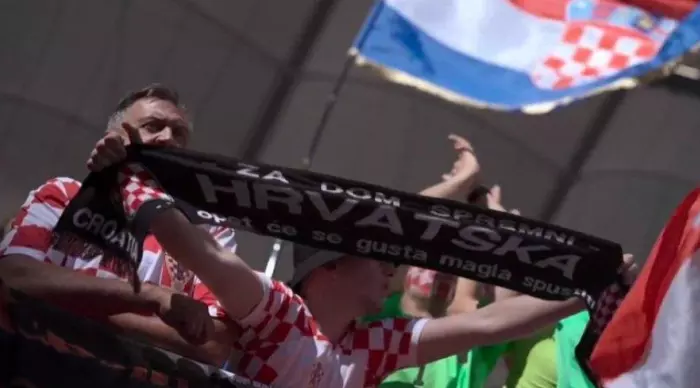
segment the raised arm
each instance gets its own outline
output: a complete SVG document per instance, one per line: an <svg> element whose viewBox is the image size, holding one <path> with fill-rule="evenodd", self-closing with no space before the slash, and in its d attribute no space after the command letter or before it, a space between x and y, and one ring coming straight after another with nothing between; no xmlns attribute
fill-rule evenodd
<svg viewBox="0 0 700 388"><path fill-rule="evenodd" d="M442 175L442 181L421 191L421 195L439 198L444 198L463 201L473 189L476 184L480 170L480 166L472 145L468 140L463 137L453 134L448 137L453 143L454 148L458 155L450 172ZM450 286L444 286L454 289L454 293L446 299L440 293L433 292L429 302L431 315L436 316L466 312L476 309L478 302L476 295L478 283L469 279L450 276L442 276L438 274L434 280L438 283L454 283Z"/></svg>
<svg viewBox="0 0 700 388"><path fill-rule="evenodd" d="M218 244L216 240L205 228L192 225L189 221L179 210L170 209L160 213L151 220L150 230L165 250L176 260L195 273L216 296L229 317L238 320L247 316L262 300L264 292L263 283L256 273L240 258L229 249ZM119 162L125 158L126 154L125 146L130 143L143 143L138 129L126 122L122 122L123 132L110 132L97 144L88 161L88 165L91 170L96 171ZM122 182L124 188L130 183L144 186L150 179L141 179L137 176L131 176L129 181ZM148 192L155 198L169 197L158 187L153 187ZM127 211L133 213L139 209L128 208Z"/></svg>
<svg viewBox="0 0 700 388"><path fill-rule="evenodd" d="M491 345L529 336L538 330L554 323L585 308L584 302L576 298L572 298L566 301L547 301L526 295L521 295L494 303L472 312L444 317L427 321L420 335L417 345L417 364L430 362L478 346ZM629 285L635 280L637 268L632 257L626 254L620 271Z"/></svg>
<svg viewBox="0 0 700 388"><path fill-rule="evenodd" d="M453 142L455 151L457 151L458 155L457 159L454 163L452 169L449 173L443 174L442 181L421 191L420 194L424 196L457 200L465 198L475 184L480 170L480 166L474 152L472 145L464 138L453 134L448 137Z"/></svg>
<svg viewBox="0 0 700 388"><path fill-rule="evenodd" d="M506 208L502 204L502 192L500 186L494 185L486 195L486 204L489 209L506 212ZM493 287L493 294L495 302L520 295L518 292L508 289L500 287ZM514 214L520 214L519 210L513 209L509 211Z"/></svg>
<svg viewBox="0 0 700 388"><path fill-rule="evenodd" d="M151 224L151 230L162 245L174 258L196 274L209 288L217 297L227 314L235 320L243 319L260 303L263 297L263 286L259 277L243 260L231 251L221 247L209 233L202 228L192 225L186 217L178 210L172 209L165 211L154 218Z"/></svg>
<svg viewBox="0 0 700 388"><path fill-rule="evenodd" d="M498 344L519 338L526 337L539 329L577 312L584 308L583 302L576 300L570 300L562 302L546 301L528 296L522 295L499 302L468 313L458 314L430 320L425 325L417 345L418 364L430 362L479 346Z"/></svg>

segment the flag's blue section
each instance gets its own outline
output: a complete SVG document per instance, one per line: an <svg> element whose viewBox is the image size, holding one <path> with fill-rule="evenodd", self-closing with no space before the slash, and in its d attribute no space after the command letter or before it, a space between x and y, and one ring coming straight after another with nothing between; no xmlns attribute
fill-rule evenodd
<svg viewBox="0 0 700 388"><path fill-rule="evenodd" d="M680 21L648 13L632 7L594 4L599 8L582 7L597 0L566 0L560 16L550 11L544 16L530 5L530 9L518 8L515 0L383 0L376 5L354 45L360 56L373 64L409 75L476 102L500 109L517 110L530 105L583 97L622 78L638 77L660 67L681 56L700 42L700 12L697 8ZM480 23L479 17L489 17L488 23Z"/></svg>

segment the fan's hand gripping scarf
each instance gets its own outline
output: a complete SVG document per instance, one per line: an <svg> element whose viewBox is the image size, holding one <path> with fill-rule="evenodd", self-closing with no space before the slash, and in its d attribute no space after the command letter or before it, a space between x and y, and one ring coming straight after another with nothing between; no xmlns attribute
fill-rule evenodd
<svg viewBox="0 0 700 388"><path fill-rule="evenodd" d="M228 226L316 247L403 265L419 266L506 288L547 300L564 300L576 295L584 300L593 318L577 350L583 367L598 336L611 317L627 290L618 274L623 252L618 244L571 230L508 213L479 208L457 202L420 196L365 183L294 169L258 164L242 163L237 160L184 150L135 145L128 148L128 157L123 164L88 176L78 194L63 214L55 230L58 248L83 255L105 253L107 258L129 270L136 288L139 284L135 274L141 257L143 241L148 232L150 220L158 212L171 207L179 208L192 223ZM126 187L125 178L137 172L144 173L168 194L167 198L145 201L134 215L124 213L124 198L138 202L147 197L148 188Z"/></svg>

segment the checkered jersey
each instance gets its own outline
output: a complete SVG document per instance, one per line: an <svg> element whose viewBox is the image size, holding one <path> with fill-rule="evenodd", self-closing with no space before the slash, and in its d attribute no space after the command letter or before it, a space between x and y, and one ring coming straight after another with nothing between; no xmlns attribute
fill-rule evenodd
<svg viewBox="0 0 700 388"><path fill-rule="evenodd" d="M353 323L339 343L333 345L323 333L302 299L282 283L268 278L262 274L258 274L264 287L264 296L260 304L245 318L238 322L243 330L238 344L240 348L237 373L259 382L284 387L335 388L362 388L375 387L390 373L401 368L416 364L416 344L426 321L414 319L387 319L370 323Z"/></svg>
<svg viewBox="0 0 700 388"><path fill-rule="evenodd" d="M614 283L603 291L600 298L598 300L594 311L591 316L591 318L594 322L597 329L602 332L608 324L624 299L627 290L616 283Z"/></svg>
<svg viewBox="0 0 700 388"><path fill-rule="evenodd" d="M120 278L113 269L101 264L102 256L90 257L82 257L67 255L51 246L52 231L69 202L80 190L80 182L70 178L59 177L50 180L30 193L11 224L11 228L0 244L0 261L3 256L18 254L22 256L72 269L88 275L104 278ZM216 299L208 288L190 271L184 268L165 252L154 236L148 236L144 243L144 249L141 263L138 269L140 280L185 293L209 305L212 313L216 313ZM233 229L219 227L211 227L210 232L222 246L235 251L236 245Z"/></svg>
<svg viewBox="0 0 700 388"><path fill-rule="evenodd" d="M127 215L134 215L143 204L151 200L160 199L170 201L174 200L169 195L162 190L156 180L142 167L136 164L130 164L120 171L118 179L119 179L120 187L123 200L123 206Z"/></svg>

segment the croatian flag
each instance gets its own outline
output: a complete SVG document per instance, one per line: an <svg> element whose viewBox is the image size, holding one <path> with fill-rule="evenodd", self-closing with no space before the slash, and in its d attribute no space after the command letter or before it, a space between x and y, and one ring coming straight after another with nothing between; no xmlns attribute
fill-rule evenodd
<svg viewBox="0 0 700 388"><path fill-rule="evenodd" d="M659 237L653 250L640 275L600 338L591 357L590 366L606 388L683 388L700 386L700 292L700 189L696 189L681 204Z"/></svg>
<svg viewBox="0 0 700 388"><path fill-rule="evenodd" d="M505 110L522 110L533 113L548 111L558 105L608 89L635 86L637 77L659 69L682 56L700 42L700 11L695 0L379 0L358 36L351 51L360 63L373 65L381 70L391 80L407 84L457 102Z"/></svg>

